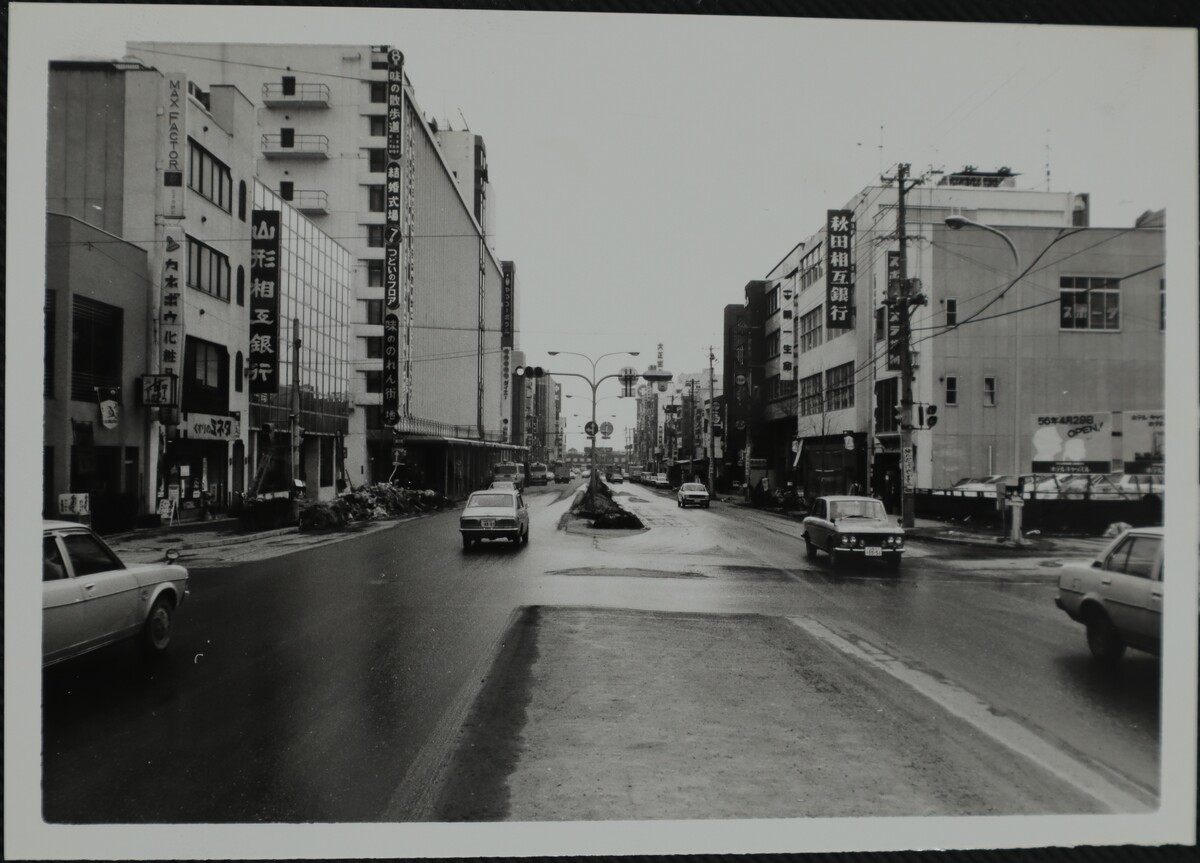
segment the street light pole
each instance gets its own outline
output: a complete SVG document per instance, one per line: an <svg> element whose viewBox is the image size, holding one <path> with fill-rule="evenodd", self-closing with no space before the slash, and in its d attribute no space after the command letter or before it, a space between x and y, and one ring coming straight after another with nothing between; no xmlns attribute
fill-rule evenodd
<svg viewBox="0 0 1200 863"><path fill-rule="evenodd" d="M1019 322L1014 319L1011 324L1015 331L1015 349L1013 359L1013 386L1014 392L1013 415L1013 475L1017 478L1018 500L1020 502L1021 453L1021 397L1022 393L1021 374L1022 328ZM1004 232L994 227L960 216L950 216L945 219L945 224L954 231L966 227L971 227L986 231L1000 237L1007 245L1014 258L1015 272L1011 286L1014 298L1014 311L1020 312L1021 306L1021 287L1022 265L1020 255L1011 238ZM1022 540L1018 510L1014 510L1012 522L1012 540L1019 544Z"/></svg>

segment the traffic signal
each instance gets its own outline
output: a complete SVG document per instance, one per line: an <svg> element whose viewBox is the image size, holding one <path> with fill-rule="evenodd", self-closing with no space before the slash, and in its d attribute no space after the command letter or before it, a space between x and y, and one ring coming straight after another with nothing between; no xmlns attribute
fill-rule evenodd
<svg viewBox="0 0 1200 863"><path fill-rule="evenodd" d="M926 428L932 429L938 422L938 417L936 416L937 408L935 405L929 405L925 410L925 422Z"/></svg>
<svg viewBox="0 0 1200 863"><path fill-rule="evenodd" d="M519 367L515 370L515 374L520 377L525 377L538 378L543 377L546 373L545 368L538 366L526 366L524 367Z"/></svg>
<svg viewBox="0 0 1200 863"><path fill-rule="evenodd" d="M906 410L905 406L901 404L897 404L894 409L894 416L897 427L904 427L907 423Z"/></svg>

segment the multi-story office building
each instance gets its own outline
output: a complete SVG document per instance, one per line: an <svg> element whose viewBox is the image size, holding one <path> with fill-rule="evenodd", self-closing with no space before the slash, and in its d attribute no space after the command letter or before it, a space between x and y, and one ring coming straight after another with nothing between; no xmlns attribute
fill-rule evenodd
<svg viewBox="0 0 1200 863"><path fill-rule="evenodd" d="M251 321L259 295L277 294L280 315L300 321L302 410L299 474L311 499L331 496L335 490L335 437L346 432L349 283L349 253L253 179L255 126L251 103L232 85L211 86L136 63L52 63L47 186L48 225L46 439L46 512L53 513L60 493L91 494L99 527L153 512L180 519L237 504L254 474L253 429L269 418L278 429L282 472L289 478L288 399L281 403L256 395L262 381L291 383L291 327L282 327L270 345ZM256 276L262 253L252 250L253 217L263 209L275 211L281 228L271 284ZM259 346L266 346L266 362L252 361Z"/></svg>
<svg viewBox="0 0 1200 863"><path fill-rule="evenodd" d="M45 396L47 504L65 492L92 494L99 525L119 512L120 525L154 510L177 517L208 507L220 509L245 490L247 392L238 374L248 346L246 277L249 267L249 188L253 180L255 128L252 105L236 87L218 84L206 89L183 75L163 73L137 62L88 63L54 62L50 71L47 182L48 239L47 334L55 349L46 358L57 370Z"/></svg>
<svg viewBox="0 0 1200 863"><path fill-rule="evenodd" d="M445 133L457 167L450 167L434 130L425 122L406 74L395 69L395 54L387 46L170 43L131 43L127 50L144 60L236 86L252 97L256 109L258 174L264 183L350 250L354 263L351 359L354 370L345 465L353 483L387 480L398 453L429 486L457 496L484 481L493 462L515 455L503 442L509 411L503 394L510 377L504 366L514 338L515 280L507 288L485 226L491 223L486 154L479 136ZM387 305L385 251L398 242L398 306ZM397 178L386 176L389 142L402 147ZM395 360L385 344L385 317L396 315ZM399 422L384 426L383 401L394 392Z"/></svg>
<svg viewBox="0 0 1200 863"><path fill-rule="evenodd" d="M1162 219L1153 216L1123 228L1090 228L1087 195L1019 190L1011 173L967 170L912 189L906 196L906 275L925 302L912 308L914 423L933 409L937 420L913 431L913 482L916 487L942 487L967 476L1063 469L1121 469L1120 432L1161 414L1163 394ZM761 360L753 356L749 373L763 363L763 415L750 417L755 450L766 453L765 473L772 484L794 480L810 495L872 487L893 507L900 497L900 436L896 410L901 398L897 322L886 301L898 260L896 186L869 186L832 214L826 226L795 247L767 276L762 314L747 313L753 336L761 318ZM1090 417L1106 430L1089 445L1096 455L1081 459L1060 451L1057 458L1039 457L1034 438L1051 418ZM971 227L954 232L945 221L958 215L1001 231L1004 237ZM786 380L789 295L790 299L794 393ZM830 270L849 272L849 279L835 287ZM796 460L789 444L795 439L801 450ZM756 425L773 432L760 439Z"/></svg>

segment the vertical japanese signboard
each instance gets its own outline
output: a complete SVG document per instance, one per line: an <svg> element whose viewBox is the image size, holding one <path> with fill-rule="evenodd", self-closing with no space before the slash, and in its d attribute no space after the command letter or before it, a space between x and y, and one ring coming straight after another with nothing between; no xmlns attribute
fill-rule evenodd
<svg viewBox="0 0 1200 863"><path fill-rule="evenodd" d="M1121 451L1124 465L1124 472L1135 474L1164 474L1165 413L1160 411L1151 412L1125 412L1122 416L1123 421Z"/></svg>
<svg viewBox="0 0 1200 863"><path fill-rule="evenodd" d="M902 346L900 335L900 304L902 293L900 282L900 251L888 251L887 256L887 297L894 302L887 305L886 331L887 347L887 370L900 370L902 366L901 352Z"/></svg>
<svg viewBox="0 0 1200 863"><path fill-rule="evenodd" d="M826 327L832 329L849 329L852 325L851 302L851 291L853 284L852 248L854 228L853 210L828 210L827 215L827 268Z"/></svg>
<svg viewBox="0 0 1200 863"><path fill-rule="evenodd" d="M159 303L159 346L158 368L161 375L181 377L184 358L184 318L183 285L186 253L182 226L170 224L162 228L163 238L163 253Z"/></svg>
<svg viewBox="0 0 1200 863"><path fill-rule="evenodd" d="M188 158L186 121L187 95L187 79L184 74L165 74L160 86L160 103L157 163L159 200L157 211L164 218L175 219L184 217L185 187L185 165Z"/></svg>
<svg viewBox="0 0 1200 863"><path fill-rule="evenodd" d="M250 261L250 334L247 370L251 394L274 394L278 392L279 363L279 331L280 213L276 210L257 210L252 211Z"/></svg>
<svg viewBox="0 0 1200 863"><path fill-rule="evenodd" d="M510 261L503 261L502 265L501 330L501 347L510 348L514 346L514 264Z"/></svg>
<svg viewBox="0 0 1200 863"><path fill-rule="evenodd" d="M381 418L384 426L393 426L399 421L400 365L401 344L400 335L401 285L401 196L403 144L403 53L393 48L388 51L386 102L386 137L384 259L384 294L382 400Z"/></svg>

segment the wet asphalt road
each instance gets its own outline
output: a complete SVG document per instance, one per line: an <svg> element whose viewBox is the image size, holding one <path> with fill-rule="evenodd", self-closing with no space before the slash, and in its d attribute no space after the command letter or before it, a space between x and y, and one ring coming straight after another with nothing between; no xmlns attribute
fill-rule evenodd
<svg viewBox="0 0 1200 863"><path fill-rule="evenodd" d="M517 610L526 605L597 606L710 613L747 613L800 616L863 638L914 665L957 684L1056 744L1149 792L1158 787L1158 660L1131 651L1118 669L1103 672L1089 661L1082 630L1052 605L1057 570L1032 557L999 560L947 546L913 545L898 576L879 566L833 571L824 556L805 561L797 523L730 505L680 511L667 494L631 484L615 489L652 529L643 533L600 536L556 530L575 485L530 489L531 541L527 547L491 542L465 553L453 511L296 554L218 569L195 569L170 656L151 667L139 662L129 646L119 646L44 672L44 817L51 822L338 822L412 819L427 809L430 786Z"/></svg>

